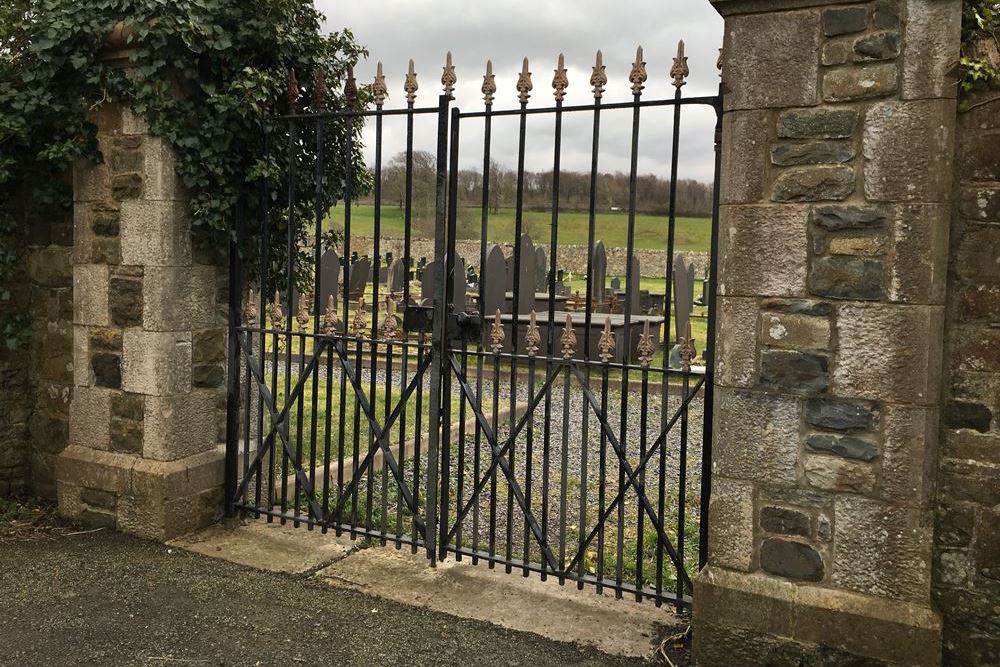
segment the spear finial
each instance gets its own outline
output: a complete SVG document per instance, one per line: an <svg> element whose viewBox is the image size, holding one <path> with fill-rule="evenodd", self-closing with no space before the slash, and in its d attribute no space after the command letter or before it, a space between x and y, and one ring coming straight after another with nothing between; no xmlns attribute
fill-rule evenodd
<svg viewBox="0 0 1000 667"><path fill-rule="evenodd" d="M377 107L380 108L384 105L385 100L388 96L388 92L383 71L383 65L380 60L377 64L377 70L374 82L372 88L373 99Z"/></svg>
<svg viewBox="0 0 1000 667"><path fill-rule="evenodd" d="M606 73L606 68L603 62L603 54L601 50L597 50L596 61L590 81L593 88L594 99L602 99L604 88L607 84L608 80Z"/></svg>
<svg viewBox="0 0 1000 667"><path fill-rule="evenodd" d="M518 97L522 104L527 104L533 87L531 79L531 73L529 70L529 62L527 56L523 60L522 69L517 82Z"/></svg>
<svg viewBox="0 0 1000 667"><path fill-rule="evenodd" d="M416 94L418 89L417 74L415 71L414 61L410 58L408 66L408 71L405 79L404 88L408 103L414 103L416 99Z"/></svg>
<svg viewBox="0 0 1000 667"><path fill-rule="evenodd" d="M492 62L491 60L487 60L486 67L486 72L482 87L483 98L485 102L486 106L492 106L494 97L497 90Z"/></svg>
<svg viewBox="0 0 1000 667"><path fill-rule="evenodd" d="M682 39L678 44L677 54L674 58L674 63L669 75L674 79L673 84L678 90L686 84L685 78L691 73L688 66L688 59L685 55L685 45Z"/></svg>
<svg viewBox="0 0 1000 667"><path fill-rule="evenodd" d="M316 112L321 113L326 110L326 99L328 91L325 76L322 70L318 70L315 77L313 106Z"/></svg>
<svg viewBox="0 0 1000 667"><path fill-rule="evenodd" d="M643 59L643 48L639 46L636 53L636 58L629 76L629 79L632 84L631 88L633 93L636 97L640 96L644 88L644 84L647 80L646 62Z"/></svg>
<svg viewBox="0 0 1000 667"><path fill-rule="evenodd" d="M347 76L344 88L344 96L348 107L353 107L358 95L358 90L353 68L350 64L347 68Z"/></svg>
<svg viewBox="0 0 1000 667"><path fill-rule="evenodd" d="M457 82L457 77L455 67L453 63L452 51L448 51L446 57L446 63L443 69L443 74L441 80L445 95L449 97L453 97L454 87Z"/></svg>
<svg viewBox="0 0 1000 667"><path fill-rule="evenodd" d="M290 113L295 114L298 110L298 102L300 91L294 67L288 70L287 95L288 104Z"/></svg>
<svg viewBox="0 0 1000 667"><path fill-rule="evenodd" d="M567 71L565 67L565 59L563 53L558 56L558 62L552 84L554 91L554 95L557 102L563 102L566 90L568 83Z"/></svg>

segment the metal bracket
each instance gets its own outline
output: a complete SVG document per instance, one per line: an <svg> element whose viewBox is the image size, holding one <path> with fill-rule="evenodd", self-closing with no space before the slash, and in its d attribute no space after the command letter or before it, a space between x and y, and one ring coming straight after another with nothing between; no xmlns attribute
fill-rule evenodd
<svg viewBox="0 0 1000 667"><path fill-rule="evenodd" d="M449 339L466 343L474 342L480 339L482 335L482 321L479 313L473 313L461 312L455 313L449 313L448 325Z"/></svg>
<svg viewBox="0 0 1000 667"><path fill-rule="evenodd" d="M410 304L404 309L403 326L404 330L409 333L427 333L429 334L433 332L433 306L416 305Z"/></svg>

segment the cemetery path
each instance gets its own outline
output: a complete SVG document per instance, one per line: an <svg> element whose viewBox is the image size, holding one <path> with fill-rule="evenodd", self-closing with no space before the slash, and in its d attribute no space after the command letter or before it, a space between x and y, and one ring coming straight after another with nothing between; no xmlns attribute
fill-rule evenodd
<svg viewBox="0 0 1000 667"><path fill-rule="evenodd" d="M161 545L103 531L79 535L43 535L41 539L22 539L4 543L0 596L4 601L4 613L0 617L0 663L25 667L37 665L289 665L479 664L484 665L641 665L646 661L610 656L588 648L400 604L343 589L335 589L311 576L292 576L258 571Z"/></svg>

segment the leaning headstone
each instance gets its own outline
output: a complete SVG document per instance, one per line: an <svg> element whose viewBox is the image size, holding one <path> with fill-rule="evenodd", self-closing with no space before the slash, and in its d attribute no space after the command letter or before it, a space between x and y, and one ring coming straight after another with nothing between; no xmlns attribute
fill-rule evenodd
<svg viewBox="0 0 1000 667"><path fill-rule="evenodd" d="M483 312L487 317L495 313L497 309L506 310L506 286L507 266L503 251L498 245L493 245L487 253L486 262L481 272L480 287L480 297L483 303Z"/></svg>
<svg viewBox="0 0 1000 667"><path fill-rule="evenodd" d="M607 253L603 241L597 241L592 252L592 272L590 277L591 281L593 298L599 302L603 302L605 298L607 267Z"/></svg>
<svg viewBox="0 0 1000 667"><path fill-rule="evenodd" d="M389 292L393 294L400 294L404 291L405 275L405 268L401 258L397 258L391 263L387 272L386 284Z"/></svg>
<svg viewBox="0 0 1000 667"><path fill-rule="evenodd" d="M350 266L350 276L349 291L352 300L358 299L364 292L367 284L371 276L371 262L367 257L363 257Z"/></svg>
<svg viewBox="0 0 1000 667"><path fill-rule="evenodd" d="M686 332L692 308L693 292L693 284L692 286L693 274L688 269L683 257L677 257L674 266L674 276L675 324L675 340L679 340Z"/></svg>
<svg viewBox="0 0 1000 667"><path fill-rule="evenodd" d="M535 278L536 262L536 256L533 242L528 234L522 234L520 241L520 257L518 294L516 296L518 300L518 313L527 314L535 307L535 292L536 282Z"/></svg>
<svg viewBox="0 0 1000 667"><path fill-rule="evenodd" d="M546 254L545 249L538 246L535 250L535 288L536 292L548 292L548 269L546 259Z"/></svg>
<svg viewBox="0 0 1000 667"><path fill-rule="evenodd" d="M340 299L339 288L342 269L338 255L334 249L329 249L322 255L320 265L321 269L320 282L320 302L325 308L331 294L334 298L334 304L338 303Z"/></svg>

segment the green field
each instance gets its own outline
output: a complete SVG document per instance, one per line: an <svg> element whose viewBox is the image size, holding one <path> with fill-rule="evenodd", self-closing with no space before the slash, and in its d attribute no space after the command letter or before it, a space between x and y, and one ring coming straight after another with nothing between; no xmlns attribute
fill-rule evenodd
<svg viewBox="0 0 1000 667"><path fill-rule="evenodd" d="M675 233L675 250L707 252L710 248L711 220L706 218L677 218ZM640 214L636 216L635 235L635 247L642 249L666 249L668 221L666 217ZM600 212L596 220L596 239L604 242L607 247L627 247L628 216L624 213ZM587 244L589 217L587 212L568 211L560 213L558 244L583 245ZM511 243L514 239L515 209L503 208L489 216L488 241ZM546 211L525 211L523 215L524 229L538 245L548 241L551 227L551 213ZM383 206L381 213L380 236L399 238L404 237L404 211L396 206ZM370 205L354 205L352 209L352 233L370 237L374 234L374 207ZM481 208L464 208L459 211L458 236L464 239L479 239ZM344 226L344 207L338 206L332 210L327 220L327 228L342 230ZM433 229L433 221L414 220L413 233L415 237L429 236L424 230Z"/></svg>

